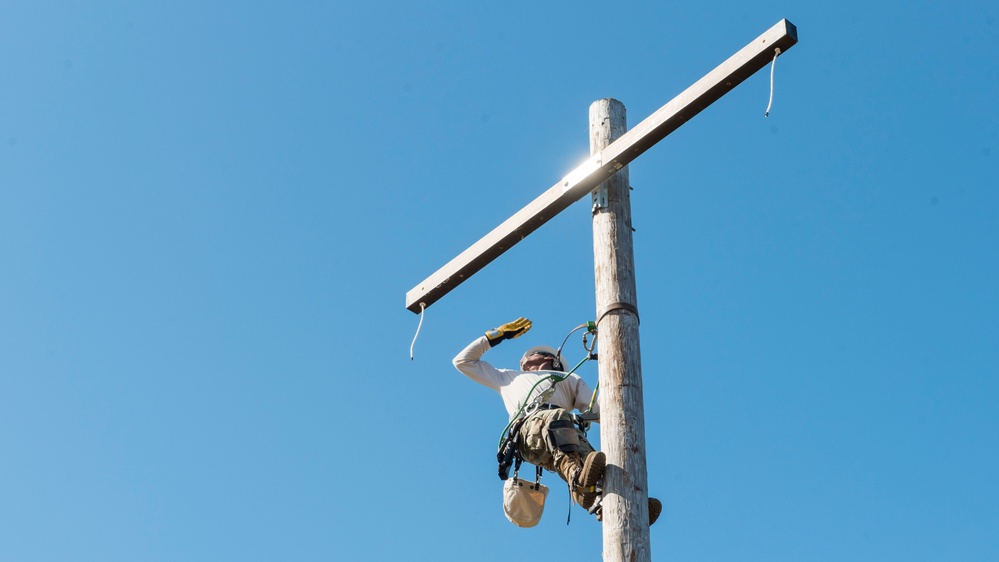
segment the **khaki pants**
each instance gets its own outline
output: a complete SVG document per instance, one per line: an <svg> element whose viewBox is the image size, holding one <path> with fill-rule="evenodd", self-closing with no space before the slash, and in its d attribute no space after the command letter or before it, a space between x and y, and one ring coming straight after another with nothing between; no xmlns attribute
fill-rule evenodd
<svg viewBox="0 0 999 562"><path fill-rule="evenodd" d="M575 428L579 443L579 450L575 453L565 453L556 446L550 426L554 420L571 420L570 414L564 409L553 410L540 410L531 415L521 426L518 432L518 446L519 452L524 461L556 473L568 483L572 484L571 480L576 470L582 468L583 459L594 450L583 432Z"/></svg>

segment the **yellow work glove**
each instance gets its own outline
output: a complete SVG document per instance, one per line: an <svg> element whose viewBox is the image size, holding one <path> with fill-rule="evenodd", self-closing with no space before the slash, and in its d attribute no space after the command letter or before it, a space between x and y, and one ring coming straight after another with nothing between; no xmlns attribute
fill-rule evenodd
<svg viewBox="0 0 999 562"><path fill-rule="evenodd" d="M532 327L532 322L528 319L521 317L514 321L505 324L497 328L487 331L485 334L491 346L495 346L505 340L519 337L528 331Z"/></svg>

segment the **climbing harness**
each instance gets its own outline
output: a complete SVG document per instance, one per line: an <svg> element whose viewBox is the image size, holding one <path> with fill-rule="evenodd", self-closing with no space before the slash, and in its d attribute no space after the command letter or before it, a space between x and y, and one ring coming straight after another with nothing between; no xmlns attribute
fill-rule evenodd
<svg viewBox="0 0 999 562"><path fill-rule="evenodd" d="M510 433L516 433L510 429L517 420L528 417L549 400L554 393L556 384L565 380L584 364L588 361L597 359L597 354L592 351L596 344L597 329L596 322L591 321L579 325L570 332L556 351L556 357L561 356L561 352L569 338L574 333L584 328L588 330L584 335L584 347L588 354L571 369L563 375L553 373L539 380L532 386L527 395L528 399L523 402L517 412L512 418L501 434L499 445L501 446ZM591 413L594 405L598 386L598 382L591 397L586 414ZM546 382L550 384L532 399L529 398L534 394L538 386ZM587 344L586 334L593 335L592 343Z"/></svg>

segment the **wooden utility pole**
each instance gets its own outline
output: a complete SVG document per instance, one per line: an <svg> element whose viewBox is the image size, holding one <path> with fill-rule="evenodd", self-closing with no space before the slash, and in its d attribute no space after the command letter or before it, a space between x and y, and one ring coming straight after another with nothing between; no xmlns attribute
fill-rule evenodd
<svg viewBox="0 0 999 562"><path fill-rule="evenodd" d="M648 518L648 482L645 450L644 411L639 340L639 323L635 274L628 170L625 166L592 193L595 289L599 342L599 372L601 424L601 448L608 457L602 498L604 561L620 562L651 559ZM624 105L616 99L602 99L590 105L590 154L597 154L626 132L626 114Z"/></svg>
<svg viewBox="0 0 999 562"><path fill-rule="evenodd" d="M632 243L631 212L627 168L629 163L797 42L796 28L786 20L782 20L626 133L625 107L617 100L599 100L590 107L591 156L588 160L406 294L406 309L419 314L564 209L592 191L597 320L600 343L599 353L601 428L601 445L608 459L603 498L604 560L616 562L649 562L651 558L648 521L648 480L645 452L644 412L638 330L639 324Z"/></svg>

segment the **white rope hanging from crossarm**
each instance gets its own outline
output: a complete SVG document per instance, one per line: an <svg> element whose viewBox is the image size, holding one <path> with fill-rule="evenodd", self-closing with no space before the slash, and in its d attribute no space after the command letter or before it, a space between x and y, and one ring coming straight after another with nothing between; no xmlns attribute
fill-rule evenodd
<svg viewBox="0 0 999 562"><path fill-rule="evenodd" d="M775 48L775 53L771 68L770 79L770 95L768 104L767 108L765 112L765 117L768 117L772 105L774 89L774 72L776 60L781 51L780 52L780 48Z"/></svg>
<svg viewBox="0 0 999 562"><path fill-rule="evenodd" d="M420 312L420 318L417 330L410 347L410 356L411 362L414 358L414 350L415 344L420 332L424 318L424 315L426 306L424 302L420 302L421 311Z"/></svg>

